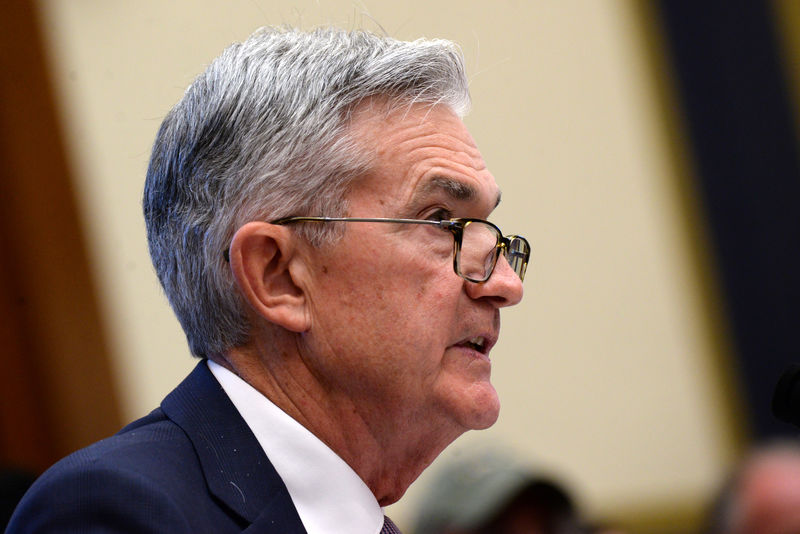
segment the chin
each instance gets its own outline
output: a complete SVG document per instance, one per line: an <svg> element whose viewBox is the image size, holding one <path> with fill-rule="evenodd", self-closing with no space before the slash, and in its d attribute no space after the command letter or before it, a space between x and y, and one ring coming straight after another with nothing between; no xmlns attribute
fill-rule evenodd
<svg viewBox="0 0 800 534"><path fill-rule="evenodd" d="M500 404L498 394L492 385L488 383L484 383L479 385L473 386L468 394L471 399L471 405L464 416L463 426L470 430L482 430L491 427L497 420L499 416Z"/></svg>
<svg viewBox="0 0 800 534"><path fill-rule="evenodd" d="M476 416L473 423L470 427L471 430L483 430L492 426L497 420L499 416L499 402L493 409L487 409Z"/></svg>

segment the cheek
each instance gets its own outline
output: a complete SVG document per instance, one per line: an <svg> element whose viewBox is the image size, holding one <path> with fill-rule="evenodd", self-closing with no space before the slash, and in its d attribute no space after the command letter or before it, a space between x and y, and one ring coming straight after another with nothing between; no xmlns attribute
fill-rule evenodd
<svg viewBox="0 0 800 534"><path fill-rule="evenodd" d="M442 284L422 277L408 277L404 280L397 279L391 284L376 284L360 294L360 303L348 309L348 324L344 325L359 338L359 345L364 349L371 352L373 358L390 358L393 362L387 362L387 367L398 366L401 376L410 376L418 373L431 377L440 371L444 350L457 329L455 313L457 291L445 291Z"/></svg>
<svg viewBox="0 0 800 534"><path fill-rule="evenodd" d="M384 240L379 243L370 242L368 237L356 250L326 262L327 273L320 276L315 290L314 321L344 330L334 335L348 337L363 348L371 346L376 350L403 352L422 351L427 358L432 346L452 337L456 319L456 310L463 283L452 270L452 249L448 247L416 246Z"/></svg>
<svg viewBox="0 0 800 534"><path fill-rule="evenodd" d="M460 279L453 273L451 256L440 251L434 254L426 247L412 247L407 245L385 250L385 254L368 256L345 267L342 271L344 282L344 294L351 295L366 305L358 307L361 313L379 313L384 311L401 316L427 317L445 311L451 311L461 286Z"/></svg>

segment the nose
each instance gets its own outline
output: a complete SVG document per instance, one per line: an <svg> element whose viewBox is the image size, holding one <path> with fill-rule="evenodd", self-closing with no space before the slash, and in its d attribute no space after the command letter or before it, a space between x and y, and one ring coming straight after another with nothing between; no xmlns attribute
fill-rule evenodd
<svg viewBox="0 0 800 534"><path fill-rule="evenodd" d="M521 300L523 296L523 290L522 281L506 260L504 255L500 254L497 260L494 270L488 280L482 283L465 282L467 294L473 299L486 299L491 301L497 308L512 306L518 304Z"/></svg>

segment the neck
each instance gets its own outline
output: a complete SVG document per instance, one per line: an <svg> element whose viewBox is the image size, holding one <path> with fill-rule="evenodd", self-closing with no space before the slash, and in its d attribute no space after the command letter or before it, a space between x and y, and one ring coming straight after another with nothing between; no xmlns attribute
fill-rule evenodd
<svg viewBox="0 0 800 534"><path fill-rule="evenodd" d="M382 403L362 398L356 398L326 383L307 365L297 342L270 336L268 343L258 342L231 350L214 360L236 374L320 439L347 463L368 486L382 507L397 501L419 475L464 429L455 427L451 421L432 421L429 414L406 413L400 402ZM376 410L376 404L385 406Z"/></svg>

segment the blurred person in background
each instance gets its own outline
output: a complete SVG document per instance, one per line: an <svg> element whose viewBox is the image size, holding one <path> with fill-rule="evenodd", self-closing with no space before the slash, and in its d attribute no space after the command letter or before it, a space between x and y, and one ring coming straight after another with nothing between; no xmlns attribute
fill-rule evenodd
<svg viewBox="0 0 800 534"><path fill-rule="evenodd" d="M460 457L446 465L438 472L422 497L415 521L414 534L611 534L618 532L587 523L581 517L570 493L555 477L537 473L521 463L512 455L496 450L486 449Z"/></svg>
<svg viewBox="0 0 800 534"><path fill-rule="evenodd" d="M723 486L712 508L703 534L800 534L800 443L793 441L780 441L756 447L737 467Z"/></svg>

